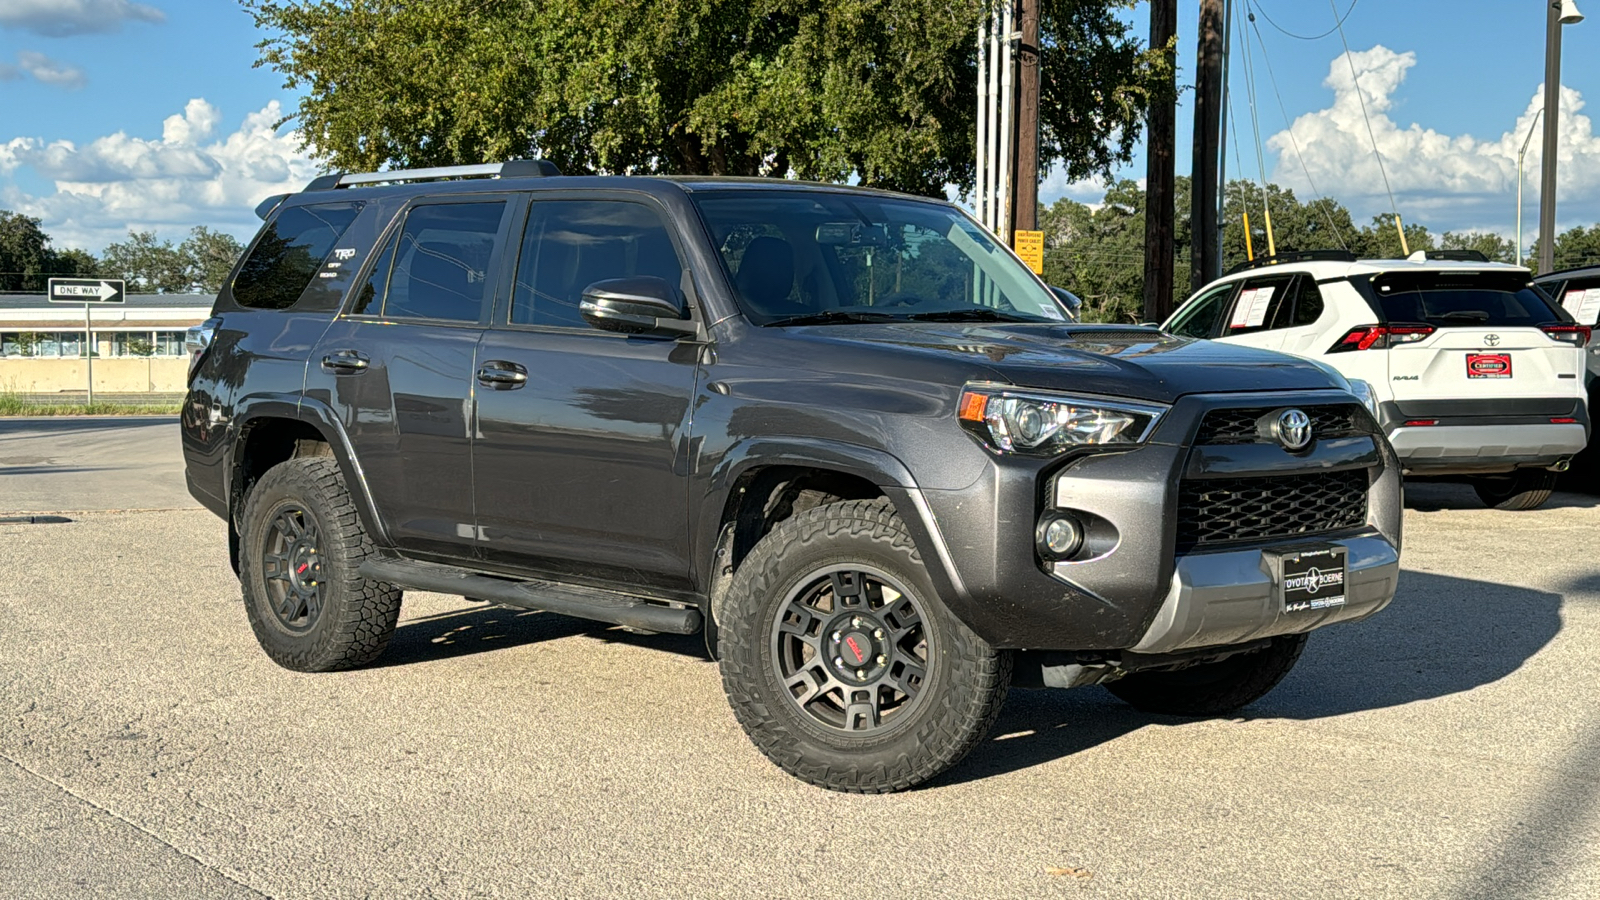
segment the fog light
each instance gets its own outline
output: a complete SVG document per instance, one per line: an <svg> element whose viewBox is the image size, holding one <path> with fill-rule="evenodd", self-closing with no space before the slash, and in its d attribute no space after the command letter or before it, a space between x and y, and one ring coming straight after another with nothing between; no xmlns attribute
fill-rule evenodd
<svg viewBox="0 0 1600 900"><path fill-rule="evenodd" d="M1071 516L1055 515L1042 520L1037 530L1036 540L1040 554L1048 559L1066 559L1076 554L1083 544L1083 530L1077 520Z"/></svg>

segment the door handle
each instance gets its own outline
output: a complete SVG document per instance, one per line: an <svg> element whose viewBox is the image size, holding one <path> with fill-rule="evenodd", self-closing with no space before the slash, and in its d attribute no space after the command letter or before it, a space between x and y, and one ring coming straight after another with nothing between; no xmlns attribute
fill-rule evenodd
<svg viewBox="0 0 1600 900"><path fill-rule="evenodd" d="M367 369L369 365L369 359L358 352L347 350L341 350L323 357L321 361L322 368L327 371L342 374L356 373Z"/></svg>
<svg viewBox="0 0 1600 900"><path fill-rule="evenodd" d="M490 361L481 366L475 375L479 383L497 390L511 390L520 388L528 381L527 370L520 365L504 361Z"/></svg>

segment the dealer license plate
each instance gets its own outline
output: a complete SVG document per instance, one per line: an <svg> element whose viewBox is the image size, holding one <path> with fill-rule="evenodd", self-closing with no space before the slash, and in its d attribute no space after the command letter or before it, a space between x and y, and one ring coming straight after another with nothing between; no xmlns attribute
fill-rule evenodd
<svg viewBox="0 0 1600 900"><path fill-rule="evenodd" d="M1467 378L1512 378L1512 362L1510 353L1467 353L1466 358Z"/></svg>
<svg viewBox="0 0 1600 900"><path fill-rule="evenodd" d="M1322 610L1342 606L1346 601L1347 561L1348 549L1342 546L1327 545L1320 547L1285 552L1280 558L1281 573L1279 582L1284 611L1290 613Z"/></svg>

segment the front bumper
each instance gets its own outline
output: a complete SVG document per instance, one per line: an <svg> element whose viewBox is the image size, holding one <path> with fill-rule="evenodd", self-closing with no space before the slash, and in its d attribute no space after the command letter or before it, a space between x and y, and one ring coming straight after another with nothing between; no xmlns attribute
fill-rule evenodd
<svg viewBox="0 0 1600 900"><path fill-rule="evenodd" d="M1179 559L1169 592L1155 618L1139 642L1130 649L1136 653L1159 654L1233 644L1280 635L1306 632L1326 625L1363 619L1383 609L1395 595L1399 570L1399 553L1393 544L1378 534L1325 541L1348 550L1344 605L1318 610L1285 612L1271 568L1260 548L1187 555Z"/></svg>
<svg viewBox="0 0 1600 900"><path fill-rule="evenodd" d="M951 611L988 643L998 648L1052 651L1124 651L1197 647L1313 628L1372 614L1393 596L1400 542L1401 489L1399 464L1383 436L1321 440L1299 455L1265 444L1194 446L1201 421L1211 409L1353 404L1348 393L1331 392L1189 395L1173 406L1147 444L1129 451L1093 454L1061 463L995 458L979 481L965 490L927 490L915 501L927 510L929 554L948 572L939 589ZM1293 477L1338 471L1360 472L1367 481L1365 518L1336 531L1314 534L1273 534L1212 549L1183 549L1177 544L1181 486L1194 479ZM1275 590L1261 560L1265 551L1310 540L1347 544L1352 580L1360 579L1344 609L1285 619L1269 605ZM1083 558L1043 565L1034 546L1034 530L1043 512L1066 509L1089 523L1090 552Z"/></svg>

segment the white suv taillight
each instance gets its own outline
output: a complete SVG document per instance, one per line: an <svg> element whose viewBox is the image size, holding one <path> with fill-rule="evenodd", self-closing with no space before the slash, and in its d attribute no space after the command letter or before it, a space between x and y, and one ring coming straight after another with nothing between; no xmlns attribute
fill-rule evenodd
<svg viewBox="0 0 1600 900"><path fill-rule="evenodd" d="M1551 339L1581 347L1586 345L1590 339L1591 331L1590 326L1576 325L1549 325L1540 328Z"/></svg>
<svg viewBox="0 0 1600 900"><path fill-rule="evenodd" d="M189 374L192 375L202 355L212 342L217 328L221 322L221 318L213 317L198 325L186 329L184 345L189 355Z"/></svg>
<svg viewBox="0 0 1600 900"><path fill-rule="evenodd" d="M1434 326L1421 324L1361 325L1351 329L1326 352L1332 353L1374 349L1383 349L1400 344L1418 342L1433 334L1435 330Z"/></svg>

